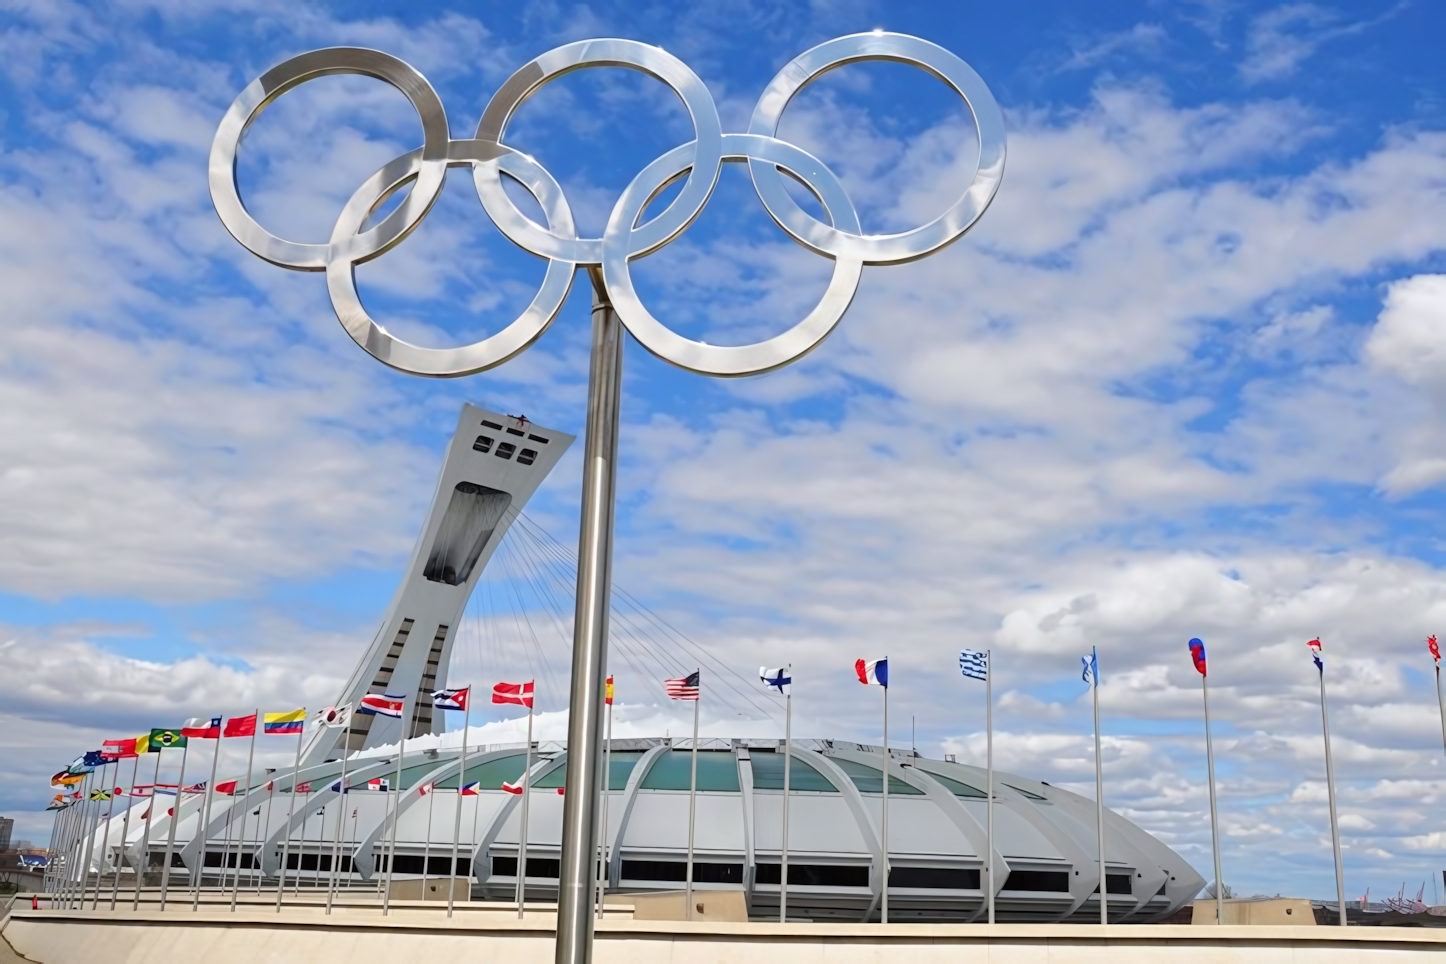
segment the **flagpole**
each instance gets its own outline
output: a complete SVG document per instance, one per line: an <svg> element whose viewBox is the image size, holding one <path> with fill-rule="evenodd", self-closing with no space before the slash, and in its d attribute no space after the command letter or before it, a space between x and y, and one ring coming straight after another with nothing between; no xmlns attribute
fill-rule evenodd
<svg viewBox="0 0 1446 964"><path fill-rule="evenodd" d="M701 676L698 694L694 702L695 706L693 728L693 738L691 755L689 816L685 896L686 920L693 920L693 902L692 898L694 877L695 825L696 809L697 765L699 722L699 714L701 699Z"/></svg>
<svg viewBox="0 0 1446 964"><path fill-rule="evenodd" d="M334 834L333 846L329 866L329 876L326 909L326 914L331 915L336 886L341 827L345 817L345 805L348 801L348 790L346 779L349 748L349 724L348 732L344 733L342 762L340 781L338 785L338 799L340 804ZM324 836L324 822L325 812L323 808L322 823L322 833Z"/></svg>
<svg viewBox="0 0 1446 964"><path fill-rule="evenodd" d="M881 923L888 924L888 914L889 878L890 874L888 816L888 768L889 760L888 737L888 689L886 668L883 689L883 722L881 822L881 848L883 857L881 903Z"/></svg>
<svg viewBox="0 0 1446 964"><path fill-rule="evenodd" d="M1224 890L1219 832L1215 775L1208 697L1208 674L1201 674L1207 751L1207 765L1213 853L1217 912L1217 925L1224 925L1223 903L1224 899L1223 894Z"/></svg>
<svg viewBox="0 0 1446 964"><path fill-rule="evenodd" d="M84 774L81 781L78 813L67 859L67 868L65 894L65 907L70 910L74 904L75 884L80 868L86 810L89 804L89 791L93 780L93 771Z"/></svg>
<svg viewBox="0 0 1446 964"><path fill-rule="evenodd" d="M302 716L302 728L298 731L288 811L283 847L283 852L277 889L276 912L280 914L283 904L283 897L289 861L289 850L292 822L294 816L299 770L299 763L305 727L305 712ZM298 861L298 876L300 872L300 855Z"/></svg>
<svg viewBox="0 0 1446 964"><path fill-rule="evenodd" d="M189 738L182 747L183 753L176 789L176 796L169 823L167 843L163 865L160 910L164 912L167 900L169 879L177 825L181 817L185 770L189 748Z"/></svg>
<svg viewBox="0 0 1446 964"><path fill-rule="evenodd" d="M114 781L118 777L119 763L119 758L111 762L115 764L117 772L105 786L109 801L105 818L105 833L97 868L97 877L95 895L92 901L92 910L97 909L104 876L104 864L108 855L111 824L113 818L115 790Z"/></svg>
<svg viewBox="0 0 1446 964"><path fill-rule="evenodd" d="M383 898L383 917L389 914L390 895L392 888L396 851L397 825L399 821L402 790L402 773L407 729L410 723L407 707L407 699L404 699L400 723L394 807L392 795L388 794L388 802L392 815L387 851L388 855L386 868L385 887Z"/></svg>
<svg viewBox="0 0 1446 964"><path fill-rule="evenodd" d="M520 837L516 871L517 875L516 895L517 899L517 915L519 920L524 918L528 834L529 826L529 808L531 792L530 781L530 773L532 762L533 721L535 697L535 681L534 683L534 695L529 707L527 739L522 787L523 791Z"/></svg>
<svg viewBox="0 0 1446 964"><path fill-rule="evenodd" d="M602 797L601 818L601 837L599 843L599 868L597 888L597 917L600 921L604 915L604 903L608 870L609 813L610 793L613 707L611 698L607 698L605 702L607 711L607 735L605 743L605 759L602 779L600 783ZM605 691L609 684L605 681Z"/></svg>
<svg viewBox="0 0 1446 964"><path fill-rule="evenodd" d="M997 889L995 885L994 845L994 780L992 742L992 650L986 650L985 680L986 684L986 737L987 795L986 805L987 877L987 922L991 925L996 924L996 905L995 896Z"/></svg>
<svg viewBox="0 0 1446 964"><path fill-rule="evenodd" d="M133 754L133 774L127 794L128 799L126 809L123 815L123 825L122 838L119 851L116 857L112 897L110 910L114 911L117 903L121 868L124 861L124 857L128 836L128 825L130 812L133 807L134 790L139 761L139 754Z"/></svg>
<svg viewBox="0 0 1446 964"><path fill-rule="evenodd" d="M86 814L84 858L80 866L81 874L79 880L77 909L83 909L86 895L89 888L89 875L95 835L94 814ZM85 794L85 802L91 802L89 798L95 791L97 772L93 770L90 776L91 790ZM94 801L97 805L90 810L99 811L98 801ZM103 764L99 769L102 774L105 768Z"/></svg>
<svg viewBox="0 0 1446 964"><path fill-rule="evenodd" d="M428 806L428 813L427 826L422 863L422 900L426 900L430 854L431 834L433 822L435 795L435 783L427 786Z"/></svg>
<svg viewBox="0 0 1446 964"><path fill-rule="evenodd" d="M1095 757L1095 763L1097 790L1097 823L1099 860L1100 924L1108 925L1106 852L1105 841L1105 825L1102 776L1102 765L1099 710L1099 690L1100 684L1097 655L1097 648L1092 647L1091 667L1093 702Z"/></svg>
<svg viewBox="0 0 1446 964"><path fill-rule="evenodd" d="M258 706L254 711L250 748L248 756L248 763L246 781L242 794L242 803L245 803L248 797L253 775L254 754L257 732L261 724L260 711ZM238 835L238 856L230 909L234 913L236 908L242 859L242 847L244 846L246 813L243 808L241 825ZM233 813L236 804L233 798L232 809Z"/></svg>
<svg viewBox="0 0 1446 964"><path fill-rule="evenodd" d="M1338 897L1339 920L1340 926L1347 926L1346 901L1344 887L1343 862L1338 820L1332 757L1323 670L1323 665L1320 670L1320 693L1327 776L1328 797Z"/></svg>
<svg viewBox="0 0 1446 964"><path fill-rule="evenodd" d="M789 679L789 690L785 695L785 743L781 851L780 882L780 923L787 923L788 849L791 761L791 662L787 667L786 672Z"/></svg>
<svg viewBox="0 0 1446 964"><path fill-rule="evenodd" d="M298 872L294 880L293 893L299 900L302 875L309 817L311 816L310 807L311 788L309 781L303 804L303 818L301 824L301 838L298 851ZM324 826L319 832L318 859L313 878L314 889L320 875L319 861L320 851L320 845L324 831Z"/></svg>
<svg viewBox="0 0 1446 964"><path fill-rule="evenodd" d="M150 800L145 817L145 825L142 837L140 866L136 870L136 884L133 902L133 911L138 909L140 894L145 870L149 862L149 856L148 851L150 826L155 807L155 796L161 760L161 748L157 747L156 762L150 793Z"/></svg>
<svg viewBox="0 0 1446 964"><path fill-rule="evenodd" d="M1441 681L1440 665L1438 660L1435 666L1436 686L1442 731L1443 744L1443 748L1446 748L1446 699L1443 699Z"/></svg>
<svg viewBox="0 0 1446 964"><path fill-rule="evenodd" d="M256 871L256 895L261 895L264 879L263 851L269 831L270 819L272 815L275 789L275 774L279 771L268 768L268 775L272 778L267 781L267 797L265 807L265 817L261 818L259 814L260 807L258 806L258 822L257 829L256 850L253 860L253 865Z"/></svg>
<svg viewBox="0 0 1446 964"><path fill-rule="evenodd" d="M458 851L461 814L463 799L462 791L466 781L467 743L470 724L471 686L468 686L466 698L461 759L458 781L457 796L454 818L454 832L451 859L447 914L450 919L453 913L456 880L458 868Z"/></svg>
<svg viewBox="0 0 1446 964"><path fill-rule="evenodd" d="M206 871L208 843L208 833L219 754L219 749L222 739L220 727L223 721L221 717L216 717L217 727L213 750L213 761L203 803L203 814L195 835L199 837L199 843L196 860L198 869L193 884L193 913L198 910L200 893L204 886L204 876ZM224 874L224 858L222 869Z"/></svg>
<svg viewBox="0 0 1446 964"><path fill-rule="evenodd" d="M65 858L64 874L60 882L60 893L62 905L69 910L71 895L71 880L74 876L77 860L74 854L79 836L77 828L82 823L81 819L88 794L89 774L83 774L79 784L79 799L70 807L74 812L67 824L63 853Z"/></svg>

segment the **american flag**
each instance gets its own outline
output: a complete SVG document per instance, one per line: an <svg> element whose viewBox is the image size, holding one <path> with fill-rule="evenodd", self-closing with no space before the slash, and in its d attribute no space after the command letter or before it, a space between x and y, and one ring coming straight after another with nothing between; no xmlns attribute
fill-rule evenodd
<svg viewBox="0 0 1446 964"><path fill-rule="evenodd" d="M668 698L676 700L695 701L700 700L700 671L696 670L692 674L681 678L663 680Z"/></svg>

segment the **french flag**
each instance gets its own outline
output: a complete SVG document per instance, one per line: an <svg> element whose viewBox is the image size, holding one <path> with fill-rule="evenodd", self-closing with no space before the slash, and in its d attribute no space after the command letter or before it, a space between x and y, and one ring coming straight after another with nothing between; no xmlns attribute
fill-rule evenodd
<svg viewBox="0 0 1446 964"><path fill-rule="evenodd" d="M362 697L359 702L358 713L372 715L380 715L400 719L404 715L405 696L396 696L389 694L369 694Z"/></svg>
<svg viewBox="0 0 1446 964"><path fill-rule="evenodd" d="M875 660L868 660L860 659L855 661L855 670L859 683L867 685L878 685L888 688L888 662L887 657Z"/></svg>

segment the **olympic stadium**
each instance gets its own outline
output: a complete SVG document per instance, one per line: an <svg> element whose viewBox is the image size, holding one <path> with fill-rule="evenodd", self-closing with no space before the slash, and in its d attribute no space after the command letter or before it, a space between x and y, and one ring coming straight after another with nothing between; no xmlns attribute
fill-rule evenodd
<svg viewBox="0 0 1446 964"><path fill-rule="evenodd" d="M182 795L172 848L172 879L176 887L240 878L242 888L284 876L294 888L378 886L392 852L392 881L450 878L454 829L465 900L513 900L522 838L522 797L502 788L520 784L528 753L525 744L471 746L460 785L478 783L476 794L459 794L460 740L432 713L431 693L445 687L460 618L483 569L527 500L573 440L569 435L466 405L444 463L436 495L404 578L372 641L334 703L355 705L364 694L408 694L408 719L355 715L344 728L316 727L299 750L300 768L244 778L236 795ZM889 765L887 855L880 839L883 793L880 748L842 741L796 740L792 747L787 894L790 919L858 921L878 918L887 865L891 921L971 921L984 913L989 853L984 770L893 750ZM998 921L1099 921L1100 886L1094 801L1020 775L996 772L993 859ZM694 881L699 889L743 891L750 917L777 919L781 885L784 748L778 739L705 739L699 745ZM611 741L605 807L606 889L613 894L679 889L686 878L691 742L663 737ZM1168 918L1197 894L1205 882L1180 855L1122 817L1107 812L1105 885L1111 921L1144 923ZM543 903L555 899L559 874L566 746L540 741L532 746L526 853L526 897ZM160 871L173 829L159 807L146 824L143 803L101 822L85 851L93 873ZM405 752L398 775L397 746L402 735L431 746Z"/></svg>

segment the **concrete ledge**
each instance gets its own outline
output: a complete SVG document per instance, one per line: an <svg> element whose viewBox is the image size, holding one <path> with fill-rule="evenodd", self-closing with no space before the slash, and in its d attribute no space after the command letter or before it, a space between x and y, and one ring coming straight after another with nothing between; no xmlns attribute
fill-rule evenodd
<svg viewBox="0 0 1446 964"><path fill-rule="evenodd" d="M758 964L765 959L843 964L908 960L909 964L956 963L964 952L973 960L1026 964L1155 962L1165 958L1195 964L1288 962L1441 961L1446 953L1446 931L1419 929L1157 925L1054 925L800 924L612 920L598 922L595 959L601 964L717 962L721 964ZM377 912L352 910L319 918L312 914L116 912L16 909L4 926L3 937L24 957L42 964L152 964L156 960L203 960L210 964L248 964L357 958L364 954L399 960L424 960L451 954L485 955L490 964L549 960L552 955L555 922L549 913L523 920L467 915L450 920L430 910L403 908L385 919Z"/></svg>

